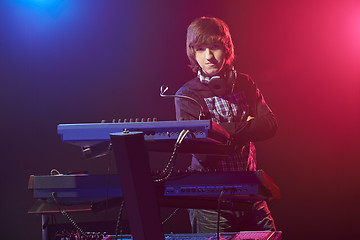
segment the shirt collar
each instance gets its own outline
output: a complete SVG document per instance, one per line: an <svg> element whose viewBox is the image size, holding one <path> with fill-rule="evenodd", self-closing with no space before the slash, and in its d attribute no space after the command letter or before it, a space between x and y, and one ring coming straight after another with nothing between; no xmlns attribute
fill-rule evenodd
<svg viewBox="0 0 360 240"><path fill-rule="evenodd" d="M216 75L211 77L205 76L203 75L201 70L198 70L198 71L197 75L201 83L206 84L204 85L208 85L211 79L215 78L219 78L221 77Z"/></svg>

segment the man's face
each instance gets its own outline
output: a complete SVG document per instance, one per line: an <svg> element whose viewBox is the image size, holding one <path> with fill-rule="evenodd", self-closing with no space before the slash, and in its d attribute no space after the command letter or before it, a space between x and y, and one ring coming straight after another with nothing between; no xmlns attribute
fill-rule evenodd
<svg viewBox="0 0 360 240"><path fill-rule="evenodd" d="M211 77L217 74L222 68L225 62L225 54L224 47L220 44L212 44L214 45L206 46L208 45L199 46L195 48L195 57L204 74L207 76Z"/></svg>

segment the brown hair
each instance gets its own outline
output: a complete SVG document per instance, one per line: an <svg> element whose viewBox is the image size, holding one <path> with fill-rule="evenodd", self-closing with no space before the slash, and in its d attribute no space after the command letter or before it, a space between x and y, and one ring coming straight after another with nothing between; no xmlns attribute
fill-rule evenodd
<svg viewBox="0 0 360 240"><path fill-rule="evenodd" d="M190 66L195 73L199 68L198 64L195 57L195 48L199 46L206 45L212 45L218 43L222 44L224 48L225 52L225 67L229 68L231 66L235 56L234 53L234 47L228 26L223 20L217 18L209 17L202 17L195 20L188 26L187 34L186 47L187 55L191 64Z"/></svg>

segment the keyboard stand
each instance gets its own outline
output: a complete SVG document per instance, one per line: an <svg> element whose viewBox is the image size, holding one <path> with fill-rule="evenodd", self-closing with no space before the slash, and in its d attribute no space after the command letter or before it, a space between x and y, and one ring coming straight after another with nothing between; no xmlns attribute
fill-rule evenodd
<svg viewBox="0 0 360 240"><path fill-rule="evenodd" d="M159 209L155 193L152 179L150 169L149 159L147 150L145 146L144 134L141 132L131 132L129 133L115 133L110 135L120 182L125 202L125 208L126 208L131 231L134 240L143 240L164 239L159 213Z"/></svg>

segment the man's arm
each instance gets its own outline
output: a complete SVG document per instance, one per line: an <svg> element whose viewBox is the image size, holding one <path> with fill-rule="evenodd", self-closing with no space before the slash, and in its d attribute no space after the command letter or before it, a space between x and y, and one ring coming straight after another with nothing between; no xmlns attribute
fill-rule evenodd
<svg viewBox="0 0 360 240"><path fill-rule="evenodd" d="M251 79L250 80L250 86L247 90L251 89L251 93L252 99L250 99L251 104L250 108L251 108L250 114L247 119L242 121L229 123L220 123L220 125L226 129L230 134L234 141L239 144L243 144L250 141L258 141L265 140L274 136L278 127L277 122L275 116L264 100L263 96Z"/></svg>

